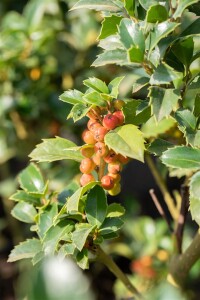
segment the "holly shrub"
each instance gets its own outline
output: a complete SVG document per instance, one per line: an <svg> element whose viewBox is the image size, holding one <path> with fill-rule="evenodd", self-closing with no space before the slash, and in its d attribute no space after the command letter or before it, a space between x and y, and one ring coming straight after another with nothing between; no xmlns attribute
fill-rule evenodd
<svg viewBox="0 0 200 300"><path fill-rule="evenodd" d="M10 198L17 202L12 211L12 216L23 222L31 224L30 230L35 234L34 238L22 242L13 249L9 257L9 263L29 257L34 265L51 255L71 256L82 269L87 269L92 261L99 260L108 267L137 299L147 297L151 285L144 287L134 285L102 248L106 241L117 237L124 222L125 209L114 200L108 205L107 195L115 196L121 192L121 172L124 165L133 159L148 164L161 191L168 210L166 214L153 190L149 191L157 208L169 227L168 235L173 243L173 250L168 252L168 272L160 278L167 280L176 287L184 288L188 273L200 257L200 236L198 230L187 247L182 248L183 234L188 208L194 222L200 225L200 97L199 59L200 55L200 8L197 0L176 1L172 0L161 1L153 0L81 0L72 7L70 11L90 9L99 11L102 17L101 30L98 37L99 46L102 50L91 66L99 67L109 64L115 64L124 68L124 76L115 77L109 82L105 82L93 76L83 81L85 93L75 89L65 91L60 95L60 100L72 106L68 117L75 122L87 117L87 125L82 134L83 144L79 146L66 138L58 137L43 140L30 154L31 161L50 162L69 159L79 162L81 175L66 186L63 191L56 191L49 187L48 179L44 179L37 165L33 162L19 174L20 189ZM154 278L151 257L145 257L132 262L132 268L134 272L142 274L148 278ZM169 192L161 169L168 172L170 176L183 177L183 183L180 190L173 194ZM132 94L121 97L120 88L128 76L132 78ZM137 98L138 92L142 92L141 100ZM154 242L149 240L149 247Z"/></svg>

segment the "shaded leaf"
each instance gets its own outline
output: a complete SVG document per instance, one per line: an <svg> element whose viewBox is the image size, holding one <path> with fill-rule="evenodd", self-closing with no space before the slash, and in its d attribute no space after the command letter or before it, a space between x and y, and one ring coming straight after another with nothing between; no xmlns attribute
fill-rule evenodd
<svg viewBox="0 0 200 300"><path fill-rule="evenodd" d="M41 251L42 248L41 243L39 240L34 238L35 239L28 239L25 241L14 247L14 248L11 252L8 259L8 262L12 262L17 261L23 259L29 258L33 258L37 253Z"/></svg>
<svg viewBox="0 0 200 300"><path fill-rule="evenodd" d="M80 251L82 250L88 237L91 232L95 227L90 224L85 223L79 223L76 227L75 231L73 231L72 236L72 240L77 249Z"/></svg>
<svg viewBox="0 0 200 300"><path fill-rule="evenodd" d="M104 39L109 36L112 35L116 34L118 30L117 29L117 25L119 25L122 18L123 17L118 16L112 15L113 16L105 17L102 23L101 31L99 37L97 38L102 39Z"/></svg>
<svg viewBox="0 0 200 300"><path fill-rule="evenodd" d="M177 43L173 46L172 50L176 57L187 67L189 67L190 64L193 56L194 42L192 37L189 37L189 38L182 41L182 40L178 43Z"/></svg>
<svg viewBox="0 0 200 300"><path fill-rule="evenodd" d="M198 172L194 174L191 178L189 186L190 186L190 196L194 197L195 198L199 198L199 202L200 200L200 172Z"/></svg>
<svg viewBox="0 0 200 300"><path fill-rule="evenodd" d="M72 108L67 118L67 119L72 118L73 118L74 122L75 122L81 119L85 116L86 116L86 115L91 108L91 105L85 104L78 103L80 104L75 104Z"/></svg>
<svg viewBox="0 0 200 300"><path fill-rule="evenodd" d="M11 212L11 215L15 218L23 222L28 223L34 223L37 212L33 205L25 202L18 202L14 207Z"/></svg>
<svg viewBox="0 0 200 300"><path fill-rule="evenodd" d="M152 75L150 79L150 84L153 85L167 84L177 79L181 79L182 77L182 73L176 71L168 65L164 63L161 63L156 69Z"/></svg>
<svg viewBox="0 0 200 300"><path fill-rule="evenodd" d="M108 86L109 91L111 96L114 96L112 97L117 98L119 93L119 88L121 81L126 77L122 76L121 77L117 77L110 82Z"/></svg>
<svg viewBox="0 0 200 300"><path fill-rule="evenodd" d="M125 214L125 210L123 206L117 203L113 203L109 205L107 209L107 213L106 217L108 218L119 217Z"/></svg>
<svg viewBox="0 0 200 300"><path fill-rule="evenodd" d="M99 233L101 233L102 236L103 234L103 236L117 231L123 226L124 222L118 217L113 217L111 218L106 218L104 222L100 228Z"/></svg>
<svg viewBox="0 0 200 300"><path fill-rule="evenodd" d="M89 269L89 262L88 253L88 249L84 248L81 252L78 253L76 257L76 261L79 267L84 270L87 269Z"/></svg>
<svg viewBox="0 0 200 300"><path fill-rule="evenodd" d="M189 207L191 214L192 218L200 227L200 200L199 196L198 198L195 198L191 196L190 199L190 209Z"/></svg>
<svg viewBox="0 0 200 300"><path fill-rule="evenodd" d="M124 0L124 6L130 16L134 16L135 10L135 0Z"/></svg>
<svg viewBox="0 0 200 300"><path fill-rule="evenodd" d="M53 221L58 212L58 207L57 203L53 203L45 207L45 209L41 211L39 215L38 226L38 233L41 239L43 238L45 234L48 230L53 224Z"/></svg>
<svg viewBox="0 0 200 300"><path fill-rule="evenodd" d="M155 140L147 147L147 151L149 151L149 152L154 154L158 156L162 155L162 153L171 147L175 146L171 143L165 140L161 139L157 139Z"/></svg>
<svg viewBox="0 0 200 300"><path fill-rule="evenodd" d="M158 123L153 115L142 127L141 130L143 133L145 138L156 137L166 132L171 128L177 124L173 118L164 119L159 122Z"/></svg>
<svg viewBox="0 0 200 300"><path fill-rule="evenodd" d="M152 23L157 23L157 22L159 23L164 21L167 20L168 16L168 13L165 7L162 5L156 4L158 5L154 5L149 8L147 12L146 18L147 22Z"/></svg>
<svg viewBox="0 0 200 300"><path fill-rule="evenodd" d="M93 62L92 66L98 67L101 66L109 64L113 64L124 65L128 64L127 52L125 50L117 49L116 50L104 51L102 54L98 55L97 59Z"/></svg>
<svg viewBox="0 0 200 300"><path fill-rule="evenodd" d="M180 37L190 36L199 35L200 33L200 18L198 18L180 34Z"/></svg>
<svg viewBox="0 0 200 300"><path fill-rule="evenodd" d="M173 13L173 18L176 19L180 17L181 17L182 14L185 9L189 6L200 1L196 0L180 0L182 1L178 1L178 5L176 10L174 14Z"/></svg>
<svg viewBox="0 0 200 300"><path fill-rule="evenodd" d="M36 205L41 205L40 197L38 197L29 193L26 192L22 190L19 190L9 198L11 199L9 200L13 200L18 202L21 201L27 202L29 203L38 206Z"/></svg>
<svg viewBox="0 0 200 300"><path fill-rule="evenodd" d="M186 109L178 109L175 113L175 117L179 125L179 127L184 133L185 129L194 130L196 127L196 119L195 117L190 110Z"/></svg>

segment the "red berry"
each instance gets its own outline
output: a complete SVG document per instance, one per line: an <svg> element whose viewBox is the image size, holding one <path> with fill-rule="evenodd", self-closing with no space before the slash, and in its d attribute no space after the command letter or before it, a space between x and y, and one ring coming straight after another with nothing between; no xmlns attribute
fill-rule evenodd
<svg viewBox="0 0 200 300"><path fill-rule="evenodd" d="M94 144L96 143L96 139L95 141L94 136L92 132L86 129L86 130L83 131L82 136L83 141L88 144Z"/></svg>
<svg viewBox="0 0 200 300"><path fill-rule="evenodd" d="M89 174L95 169L95 165L94 161L90 158L86 158L82 160L80 166L80 171L85 174Z"/></svg>
<svg viewBox="0 0 200 300"><path fill-rule="evenodd" d="M121 175L119 173L115 174L111 173L108 173L109 176L113 178L114 182L115 183L120 182L121 178Z"/></svg>
<svg viewBox="0 0 200 300"><path fill-rule="evenodd" d="M92 131L90 132L95 132L97 128L101 127L101 124L95 120L91 119L90 119L87 124L88 130Z"/></svg>
<svg viewBox="0 0 200 300"><path fill-rule="evenodd" d="M111 149L106 157L104 157L104 160L106 163L110 163L114 162L118 160L118 155L112 150Z"/></svg>
<svg viewBox="0 0 200 300"><path fill-rule="evenodd" d="M119 110L119 111L114 112L113 115L115 115L118 119L119 121L118 126L120 126L124 124L124 116L122 112L122 111Z"/></svg>
<svg viewBox="0 0 200 300"><path fill-rule="evenodd" d="M115 109L117 110L121 110L122 108L125 104L126 103L122 100L117 99L117 101L116 99L113 103Z"/></svg>
<svg viewBox="0 0 200 300"><path fill-rule="evenodd" d="M109 163L108 166L108 172L114 174L116 174L120 173L121 169L122 171L122 166L120 162L116 161L116 162Z"/></svg>
<svg viewBox="0 0 200 300"><path fill-rule="evenodd" d="M117 117L112 114L108 114L104 117L103 121L103 125L106 129L111 130L117 127L119 123L119 119Z"/></svg>
<svg viewBox="0 0 200 300"><path fill-rule="evenodd" d="M94 132L94 137L96 140L97 141L101 141L99 142L103 141L105 136L108 132L108 130L104 127L103 126L96 128L96 130Z"/></svg>
<svg viewBox="0 0 200 300"><path fill-rule="evenodd" d="M94 147L86 147L88 148L83 148L82 147L81 152L84 157L91 158L93 156L94 152Z"/></svg>
<svg viewBox="0 0 200 300"><path fill-rule="evenodd" d="M94 149L95 153L101 157L103 157L107 155L108 153L108 147L104 144L106 143L101 142L97 142L94 147Z"/></svg>
<svg viewBox="0 0 200 300"><path fill-rule="evenodd" d="M84 186L91 182L95 181L95 179L93 175L91 174L83 174L80 179L80 182L81 186Z"/></svg>
<svg viewBox="0 0 200 300"><path fill-rule="evenodd" d="M128 157L123 156L120 154L118 154L118 160L123 164L127 164L130 160L130 158Z"/></svg>
<svg viewBox="0 0 200 300"><path fill-rule="evenodd" d="M108 175L106 175L102 177L101 182L103 188L107 190L109 190L113 188L114 186L114 182L113 178Z"/></svg>

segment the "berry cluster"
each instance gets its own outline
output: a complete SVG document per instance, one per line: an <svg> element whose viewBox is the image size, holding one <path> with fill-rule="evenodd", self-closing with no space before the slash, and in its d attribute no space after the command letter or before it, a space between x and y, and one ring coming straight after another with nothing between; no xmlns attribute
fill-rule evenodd
<svg viewBox="0 0 200 300"><path fill-rule="evenodd" d="M120 192L121 188L120 181L121 178L120 173L122 169L122 166L128 162L129 158L125 157L120 154L116 154L112 149L108 149L104 142L104 137L109 131L114 129L118 126L122 126L124 123L124 116L121 109L125 103L121 100L114 100L111 106L106 108L95 107L94 109L90 110L88 114L89 120L87 124L87 129L83 131L82 137L83 141L88 145L84 145L81 151L83 156L85 157L81 162L80 166L80 170L83 174L80 180L80 184L83 186L91 182L96 180L93 174L91 173L95 170L98 176L98 180L101 181L101 186L111 195L116 195Z"/></svg>

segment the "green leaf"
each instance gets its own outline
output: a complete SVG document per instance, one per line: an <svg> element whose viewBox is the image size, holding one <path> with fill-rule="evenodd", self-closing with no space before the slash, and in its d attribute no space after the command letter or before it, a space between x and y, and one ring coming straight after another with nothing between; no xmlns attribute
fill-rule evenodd
<svg viewBox="0 0 200 300"><path fill-rule="evenodd" d="M48 230L53 224L54 219L58 212L58 207L57 203L53 203L45 207L45 209L41 211L39 215L38 226L38 233L41 239L43 238L45 234Z"/></svg>
<svg viewBox="0 0 200 300"><path fill-rule="evenodd" d="M192 37L190 37L186 39L182 41L182 40L178 43L177 43L173 46L172 50L176 57L188 68L191 62L193 56L194 42Z"/></svg>
<svg viewBox="0 0 200 300"><path fill-rule="evenodd" d="M25 202L18 202L14 207L11 212L11 215L15 218L23 222L28 223L34 223L37 212L33 205Z"/></svg>
<svg viewBox="0 0 200 300"><path fill-rule="evenodd" d="M177 121L179 125L179 127L183 132L187 129L191 130L195 130L197 122L195 117L190 110L186 109L178 109L175 113L175 118Z"/></svg>
<svg viewBox="0 0 200 300"><path fill-rule="evenodd" d="M33 238L35 239L28 239L25 241L14 247L14 248L11 252L8 259L8 262L14 262L22 259L33 258L37 253L41 251L41 242L37 239Z"/></svg>
<svg viewBox="0 0 200 300"><path fill-rule="evenodd" d="M135 0L124 0L124 6L126 10L130 16L134 16L135 10Z"/></svg>
<svg viewBox="0 0 200 300"><path fill-rule="evenodd" d="M152 75L150 79L150 84L153 85L168 84L173 81L177 79L181 79L182 77L182 73L180 72L175 71L175 70L165 63L161 63L156 69Z"/></svg>
<svg viewBox="0 0 200 300"><path fill-rule="evenodd" d="M22 190L18 190L17 192L10 197L10 200L13 200L18 202L20 201L27 202L34 205L38 206L42 205L41 204L40 198L36 196L26 192Z"/></svg>
<svg viewBox="0 0 200 300"><path fill-rule="evenodd" d="M144 139L142 133L135 125L129 124L117 128L114 130L109 132L105 137L105 144L116 152L128 157L136 159L143 162L144 160Z"/></svg>
<svg viewBox="0 0 200 300"><path fill-rule="evenodd" d="M196 95L194 106L194 110L193 112L195 116L196 117L200 117L200 93Z"/></svg>
<svg viewBox="0 0 200 300"><path fill-rule="evenodd" d="M117 203L113 203L109 205L107 209L107 214L106 216L107 218L120 217L125 214L125 210L124 207Z"/></svg>
<svg viewBox="0 0 200 300"><path fill-rule="evenodd" d="M152 6L156 4L158 4L159 1L157 0L139 0L139 2L144 9L147 10Z"/></svg>
<svg viewBox="0 0 200 300"><path fill-rule="evenodd" d="M195 173L192 177L191 176L189 187L190 185L190 196L195 197L193 198L198 198L200 202L200 172Z"/></svg>
<svg viewBox="0 0 200 300"><path fill-rule="evenodd" d="M93 62L92 66L96 67L103 66L108 64L112 64L125 65L129 63L128 60L127 56L127 52L125 50L117 49L116 50L104 51L102 54L98 55L97 59Z"/></svg>
<svg viewBox="0 0 200 300"><path fill-rule="evenodd" d="M78 253L76 257L76 261L79 267L83 269L83 270L88 269L89 269L89 262L88 253L88 249L85 249L85 248L80 252Z"/></svg>
<svg viewBox="0 0 200 300"><path fill-rule="evenodd" d="M191 146L200 148L200 130L193 130L193 131L186 129L185 135L187 143L189 143Z"/></svg>
<svg viewBox="0 0 200 300"><path fill-rule="evenodd" d="M168 131L168 130L176 125L176 123L174 119L170 117L171 118L161 120L160 122L157 122L154 116L153 116L142 126L141 130L143 133L145 138L156 137Z"/></svg>
<svg viewBox="0 0 200 300"><path fill-rule="evenodd" d="M154 86L149 88L149 92L150 102L154 116L156 117L157 121L161 121L164 118L169 116L173 109L175 109L177 105L178 101L180 97L180 93L179 90L171 89L166 89L159 87L154 87Z"/></svg>
<svg viewBox="0 0 200 300"><path fill-rule="evenodd" d="M161 159L163 163L169 167L177 168L192 169L196 169L200 168L200 149L195 149L190 147L184 146L179 146L169 149L162 154Z"/></svg>
<svg viewBox="0 0 200 300"><path fill-rule="evenodd" d="M123 17L118 16L112 15L113 16L105 17L102 23L101 31L99 36L98 39L104 39L109 36L117 33L117 25L119 25L122 18Z"/></svg>
<svg viewBox="0 0 200 300"><path fill-rule="evenodd" d="M121 11L121 8L114 3L114 1L108 0L80 0L73 6L71 10L78 9L84 9L82 8L93 9L99 11L117 12Z"/></svg>
<svg viewBox="0 0 200 300"><path fill-rule="evenodd" d="M120 41L119 36L117 35L112 35L104 39L99 42L98 46L108 51L112 50L121 49L123 50L124 48Z"/></svg>
<svg viewBox="0 0 200 300"><path fill-rule="evenodd" d="M199 35L200 33L200 18L198 18L180 34L180 37L191 36Z"/></svg>
<svg viewBox="0 0 200 300"><path fill-rule="evenodd" d="M196 0L180 0L182 1L178 1L178 5L176 10L174 14L173 13L173 18L176 19L180 17L181 17L182 14L185 9L189 6L200 1Z"/></svg>
<svg viewBox="0 0 200 300"><path fill-rule="evenodd" d="M109 91L111 96L114 96L112 97L117 98L119 93L119 88L121 81L126 77L124 76L120 76L122 77L117 77L110 82L108 86Z"/></svg>
<svg viewBox="0 0 200 300"><path fill-rule="evenodd" d="M60 95L59 99L64 102L66 102L73 105L80 103L84 102L83 101L82 97L85 95L81 92L77 90L69 90L67 91L66 91L62 94Z"/></svg>
<svg viewBox="0 0 200 300"><path fill-rule="evenodd" d="M72 221L68 220L63 220L60 222L55 226L52 226L47 232L44 237L43 242L43 249L45 253L45 255L53 255L57 249L58 245L60 241L63 237L71 232L74 228L74 224Z"/></svg>
<svg viewBox="0 0 200 300"><path fill-rule="evenodd" d="M83 98L84 98L84 101L90 104L97 106L105 106L106 102L103 98L99 92L94 91L86 94L85 94Z"/></svg>
<svg viewBox="0 0 200 300"><path fill-rule="evenodd" d="M59 255L63 256L61 255L65 256L64 257L68 255L73 255L75 251L76 247L75 245L71 243L66 243L68 244L65 244L61 247L59 251Z"/></svg>
<svg viewBox="0 0 200 300"><path fill-rule="evenodd" d="M149 84L149 77L143 77L139 76L134 82L133 84L133 88L132 93L136 93L142 89L144 87Z"/></svg>
<svg viewBox="0 0 200 300"><path fill-rule="evenodd" d="M90 224L84 223L78 223L75 230L72 234L72 240L74 244L79 251L83 251L82 250L88 237L91 232L95 227Z"/></svg>
<svg viewBox="0 0 200 300"><path fill-rule="evenodd" d="M99 228L103 222L106 216L107 208L107 200L105 192L102 187L98 186L94 186L89 192L87 196L86 205L85 210L87 219L90 224Z"/></svg>
<svg viewBox="0 0 200 300"><path fill-rule="evenodd" d="M101 80L97 78L93 77L92 78L88 78L88 79L83 81L84 85L88 87L93 89L95 91L99 93L105 93L105 94L109 93L109 91L107 85Z"/></svg>
<svg viewBox="0 0 200 300"><path fill-rule="evenodd" d="M168 13L166 9L163 5L161 5L157 4L159 5L154 5L149 8L147 12L146 18L147 22L152 23L159 23L164 21L168 19Z"/></svg>
<svg viewBox="0 0 200 300"><path fill-rule="evenodd" d="M78 103L80 104L75 104L72 108L67 118L67 119L72 118L73 118L74 122L75 122L81 119L85 116L86 116L86 115L91 108L91 105L85 104Z"/></svg>
<svg viewBox="0 0 200 300"><path fill-rule="evenodd" d="M198 196L198 198L190 197L190 209L189 207L191 214L192 218L200 227L200 200Z"/></svg>
<svg viewBox="0 0 200 300"><path fill-rule="evenodd" d="M145 47L145 39L142 31L140 27L137 23L134 23L131 19L123 18L119 26L119 31L120 39L126 49L130 49L133 45L134 47L135 48L140 49L141 53L145 54L144 53Z"/></svg>
<svg viewBox="0 0 200 300"><path fill-rule="evenodd" d="M143 50L142 52L141 49L134 46L133 46L127 51L128 53L128 58L130 62L139 63L143 62L144 54Z"/></svg>
<svg viewBox="0 0 200 300"><path fill-rule="evenodd" d="M46 187L41 173L39 169L35 164L32 163L22 171L19 175L19 179L20 187L29 193L34 193L38 195L42 195L45 193Z"/></svg>
<svg viewBox="0 0 200 300"><path fill-rule="evenodd" d="M147 42L149 51L149 55L148 53L149 57L152 51L162 38L166 37L170 33L178 26L179 26L179 24L174 22L164 21L166 22L159 23L152 32L150 32Z"/></svg>
<svg viewBox="0 0 200 300"><path fill-rule="evenodd" d="M67 204L67 212L71 213L72 212L78 212L80 208L80 201L82 197L85 193L96 185L100 183L98 182L92 182L80 188L68 199Z"/></svg>
<svg viewBox="0 0 200 300"><path fill-rule="evenodd" d="M140 105L142 101L141 100L137 100L131 99L133 100L129 100L125 102L125 104L122 109L123 111L123 113L125 117L125 123L128 124L132 124L133 118L135 117L138 106Z"/></svg>
<svg viewBox="0 0 200 300"><path fill-rule="evenodd" d="M124 222L118 217L114 217L110 218L106 218L104 222L100 228L99 233L103 236L117 231L123 226Z"/></svg>
<svg viewBox="0 0 200 300"><path fill-rule="evenodd" d="M147 147L147 151L149 151L149 152L154 154L158 156L162 155L162 153L171 147L175 146L171 143L165 140L161 139L157 139L155 140Z"/></svg>
<svg viewBox="0 0 200 300"><path fill-rule="evenodd" d="M126 102L122 109L125 117L125 123L128 124L139 125L144 123L150 118L151 114L151 109L149 105L149 102L145 100L136 100L132 99L132 100Z"/></svg>
<svg viewBox="0 0 200 300"><path fill-rule="evenodd" d="M67 159L71 159L80 162L83 158L83 157L80 152L80 150L76 150L76 144L66 139L58 137L54 138L48 139L44 139L42 143L37 145L35 149L30 153L29 158L30 156L32 160L35 160L39 162L51 162L59 160Z"/></svg>

